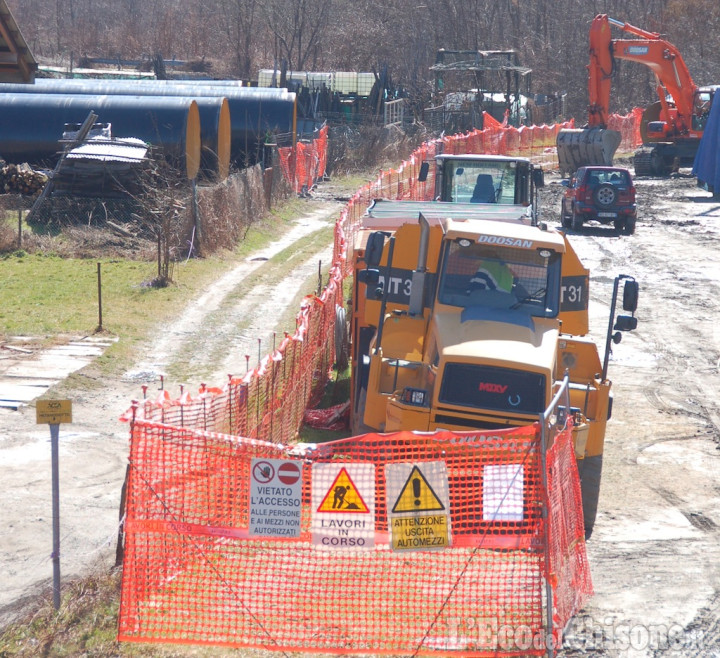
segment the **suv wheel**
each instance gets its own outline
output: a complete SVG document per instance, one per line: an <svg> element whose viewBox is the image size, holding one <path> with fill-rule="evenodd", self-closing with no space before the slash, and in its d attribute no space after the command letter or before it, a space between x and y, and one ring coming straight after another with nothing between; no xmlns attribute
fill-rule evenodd
<svg viewBox="0 0 720 658"><path fill-rule="evenodd" d="M626 223L627 219L619 218L614 220L614 228L615 230L618 234L623 233L626 227Z"/></svg>
<svg viewBox="0 0 720 658"><path fill-rule="evenodd" d="M633 235L635 231L636 221L636 217L628 217L625 221L624 232L629 235Z"/></svg>
<svg viewBox="0 0 720 658"><path fill-rule="evenodd" d="M613 185L609 183L602 183L596 190L594 194L596 202L600 205L605 206L609 206L614 204L617 198L617 191Z"/></svg>

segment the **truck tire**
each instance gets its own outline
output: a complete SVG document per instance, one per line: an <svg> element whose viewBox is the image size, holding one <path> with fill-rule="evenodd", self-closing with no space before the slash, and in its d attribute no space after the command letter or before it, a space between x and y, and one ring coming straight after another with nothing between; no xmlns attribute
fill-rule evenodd
<svg viewBox="0 0 720 658"><path fill-rule="evenodd" d="M587 540L591 537L595 522L597 511L603 459L602 455L587 457L578 462L578 468L581 488L585 538Z"/></svg>
<svg viewBox="0 0 720 658"><path fill-rule="evenodd" d="M628 217L625 221L624 232L628 235L632 235L635 231L636 221L636 217Z"/></svg>
<svg viewBox="0 0 720 658"><path fill-rule="evenodd" d="M341 306L336 306L336 315L334 331L335 353L335 361L338 372L342 372L347 369L348 365L349 350L348 331L346 317L346 310Z"/></svg>

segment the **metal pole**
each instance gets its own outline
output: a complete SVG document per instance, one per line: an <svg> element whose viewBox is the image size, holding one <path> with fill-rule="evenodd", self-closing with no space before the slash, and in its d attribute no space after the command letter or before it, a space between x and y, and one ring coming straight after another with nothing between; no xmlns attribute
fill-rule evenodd
<svg viewBox="0 0 720 658"><path fill-rule="evenodd" d="M569 399L569 376L566 371L560 390L555 395L548 408L539 414L540 434L541 481L545 494L542 506L542 517L544 525L544 543L546 570L550 569L550 528L547 502L548 498L547 463L546 453L548 446L547 421L559 404L561 397L565 397L567 413L570 414ZM547 576L545 581L546 599L546 646L548 658L554 658L555 652L553 633L553 592L550 580Z"/></svg>
<svg viewBox="0 0 720 658"><path fill-rule="evenodd" d="M18 209L18 249L22 249L22 208Z"/></svg>
<svg viewBox="0 0 720 658"><path fill-rule="evenodd" d="M102 306L102 294L101 271L101 264L99 261L97 264L97 275L98 297L98 327L97 331L103 331Z"/></svg>
<svg viewBox="0 0 720 658"><path fill-rule="evenodd" d="M59 424L50 424L51 440L52 482L53 548L52 552L53 572L53 602L56 612L60 607L60 530L59 507Z"/></svg>
<svg viewBox="0 0 720 658"><path fill-rule="evenodd" d="M619 275L614 281L611 306L608 325L605 350L602 373L602 377L603 381L607 378L607 374L609 362L609 357L611 349L611 344L613 327L616 308L616 302L620 278L624 275Z"/></svg>

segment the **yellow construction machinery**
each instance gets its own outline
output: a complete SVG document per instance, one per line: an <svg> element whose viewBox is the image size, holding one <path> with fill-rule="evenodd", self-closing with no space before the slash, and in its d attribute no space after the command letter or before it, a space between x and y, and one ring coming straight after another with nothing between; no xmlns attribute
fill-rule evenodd
<svg viewBox="0 0 720 658"><path fill-rule="evenodd" d="M597 507L605 430L611 411L611 381L606 377L612 343L620 340L622 331L635 329L638 286L633 278L621 274L615 281L604 358L588 335L589 274L564 235L542 223L536 225L526 205L518 204L375 201L368 210L354 246L354 287L351 324L353 378L351 403L353 432L412 430L488 430L533 424L547 407L566 372L570 382L570 410L575 420L575 450L580 469L587 536L592 531ZM616 296L624 280L622 307L631 314L615 316Z"/></svg>

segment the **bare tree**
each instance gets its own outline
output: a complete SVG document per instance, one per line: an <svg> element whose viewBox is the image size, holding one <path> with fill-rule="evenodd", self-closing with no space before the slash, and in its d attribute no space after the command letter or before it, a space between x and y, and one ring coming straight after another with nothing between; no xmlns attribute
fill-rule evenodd
<svg viewBox="0 0 720 658"><path fill-rule="evenodd" d="M258 19L258 5L257 0L219 0L219 9L218 16L220 20L220 29L225 34L228 46L233 54L235 74L242 79L249 79L253 72L253 56L255 41L258 35L257 25Z"/></svg>
<svg viewBox="0 0 720 658"><path fill-rule="evenodd" d="M324 31L331 17L332 0L270 0L262 6L267 29L275 40L277 59L285 59L290 70L303 70L307 66L310 56L317 52L317 48L324 36Z"/></svg>

